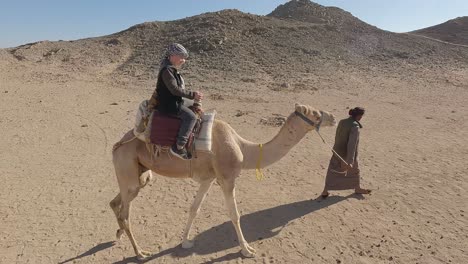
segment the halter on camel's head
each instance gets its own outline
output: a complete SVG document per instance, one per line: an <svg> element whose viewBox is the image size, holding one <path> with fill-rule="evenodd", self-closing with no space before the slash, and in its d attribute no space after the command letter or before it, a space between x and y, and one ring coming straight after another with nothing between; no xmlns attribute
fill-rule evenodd
<svg viewBox="0 0 468 264"><path fill-rule="evenodd" d="M296 104L296 110L294 114L299 117L305 122L315 129L315 130L322 140L324 144L326 144L338 158L339 158L346 164L347 164L345 160L337 153L335 151L327 142L320 133L319 130L321 125L333 126L337 124L334 115L324 111L319 111L311 109L307 106L300 105ZM309 116L313 117L316 121L310 120ZM314 129L309 129L312 130Z"/></svg>
<svg viewBox="0 0 468 264"><path fill-rule="evenodd" d="M310 125L310 126L315 128L316 131L319 131L320 127L324 122L324 121L329 122L326 124L333 127L336 123L335 117L332 115L327 113L326 115L324 111L318 111L307 106L298 104L296 103L295 107L295 111L294 114L299 117L305 122ZM330 120L325 120L327 115ZM311 116L314 120L310 119Z"/></svg>

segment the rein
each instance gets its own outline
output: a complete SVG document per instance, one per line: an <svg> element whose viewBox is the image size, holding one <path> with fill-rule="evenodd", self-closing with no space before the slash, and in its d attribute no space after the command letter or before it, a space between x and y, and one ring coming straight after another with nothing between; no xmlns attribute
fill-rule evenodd
<svg viewBox="0 0 468 264"><path fill-rule="evenodd" d="M295 110L294 114L299 117L305 122L315 128L315 130L322 140L324 144L326 144L331 150L342 162L348 166L349 166L347 162L330 146L320 133L320 127L323 121L323 111L320 111L321 115L321 116L320 120L316 123L315 122L311 120L303 114ZM260 181L264 179L264 175L261 171L261 164L263 157L263 144L258 144L259 150L259 157L257 161L256 172L256 179ZM342 172L335 171L338 173L347 173L346 171Z"/></svg>
<svg viewBox="0 0 468 264"><path fill-rule="evenodd" d="M315 129L315 130L322 140L324 144L328 146L335 155L344 163L348 166L350 166L349 165L327 142L320 133L319 128L320 130L320 125L322 124L323 118L323 111L320 111L321 115L321 117L318 123L316 125L314 122L304 115L302 113L295 111L294 113L298 116L304 121L308 124L316 128Z"/></svg>

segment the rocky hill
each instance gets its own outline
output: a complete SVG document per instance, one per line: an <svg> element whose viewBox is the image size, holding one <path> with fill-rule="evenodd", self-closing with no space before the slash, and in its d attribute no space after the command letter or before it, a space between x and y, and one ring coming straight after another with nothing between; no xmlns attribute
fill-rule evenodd
<svg viewBox="0 0 468 264"><path fill-rule="evenodd" d="M430 27L414 31L412 33L423 35L428 37L445 41L457 44L468 45L468 16L465 16L450 20L444 23Z"/></svg>
<svg viewBox="0 0 468 264"><path fill-rule="evenodd" d="M46 65L63 68L70 72L86 72L118 78L127 78L145 81L154 79L164 47L170 42L180 42L192 53L186 68L194 82L201 82L209 77L213 80L243 80L266 79L277 81L297 78L306 74L321 74L324 70L329 72L372 68L398 71L410 64L427 67L440 67L447 64L453 65L468 65L468 49L448 45L412 35L387 32L365 23L347 12L335 7L325 7L306 0L293 0L280 6L267 16L261 16L243 13L236 10L224 10L219 12L207 13L179 20L166 22L147 22L108 36L70 41L49 42L45 41L28 44L6 50L17 62Z"/></svg>

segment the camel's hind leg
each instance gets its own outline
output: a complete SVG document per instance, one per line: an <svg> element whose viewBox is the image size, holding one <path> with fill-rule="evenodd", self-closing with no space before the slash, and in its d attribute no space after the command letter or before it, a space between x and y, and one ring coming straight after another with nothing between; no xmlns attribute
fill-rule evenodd
<svg viewBox="0 0 468 264"><path fill-rule="evenodd" d="M117 236L120 237L124 230L129 238L138 259L141 260L151 256L151 253L142 250L137 243L135 238L131 229L130 218L131 202L138 194L142 184L148 181L141 181L141 169L137 161L131 155L125 156L129 153L122 150L123 146L115 151L113 152L113 160L115 171L119 185L120 193L111 201L110 205L116 215L119 226L119 230L117 232Z"/></svg>
<svg viewBox="0 0 468 264"><path fill-rule="evenodd" d="M116 217L119 227L119 228L116 233L116 236L117 240L120 240L122 235L125 230L125 228L123 224L119 219L121 208L121 197L120 193L116 195L116 196L110 203L110 207L111 207Z"/></svg>
<svg viewBox="0 0 468 264"><path fill-rule="evenodd" d="M141 260L145 259L151 256L151 253L143 250L138 245L131 229L130 219L131 201L137 196L139 191L139 187L134 190L127 190L129 191L121 194L121 207L120 214L118 218L119 226L121 223L125 231L131 242L138 259Z"/></svg>
<svg viewBox="0 0 468 264"><path fill-rule="evenodd" d="M190 230L195 219L200 210L201 205L207 194L213 182L213 179L212 179L202 182L200 186L196 196L190 209L189 218L184 232L182 246L184 248L192 248L194 244L194 242L193 241L189 239L190 234Z"/></svg>
<svg viewBox="0 0 468 264"><path fill-rule="evenodd" d="M115 215L119 226L119 228L116 233L116 240L120 240L122 236L125 231L125 228L123 224L119 219L120 214L122 206L120 193L116 195L116 196L109 204ZM150 170L148 174L146 174L142 173L139 178L140 188L144 187L152 180L153 176Z"/></svg>

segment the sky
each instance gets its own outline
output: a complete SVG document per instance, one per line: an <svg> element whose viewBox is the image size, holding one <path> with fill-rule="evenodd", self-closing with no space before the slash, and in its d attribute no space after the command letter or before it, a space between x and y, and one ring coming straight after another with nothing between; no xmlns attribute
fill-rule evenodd
<svg viewBox="0 0 468 264"><path fill-rule="evenodd" d="M136 24L152 21L169 21L225 9L237 9L243 12L260 15L265 15L273 11L278 5L286 3L286 0L152 0L40 0L0 0L0 48L13 47L24 44L44 40L70 40L107 35L126 29ZM351 13L360 19L370 24L385 30L396 32L406 32L435 25L460 16L468 16L468 0L320 0L313 1L325 6L337 6Z"/></svg>

